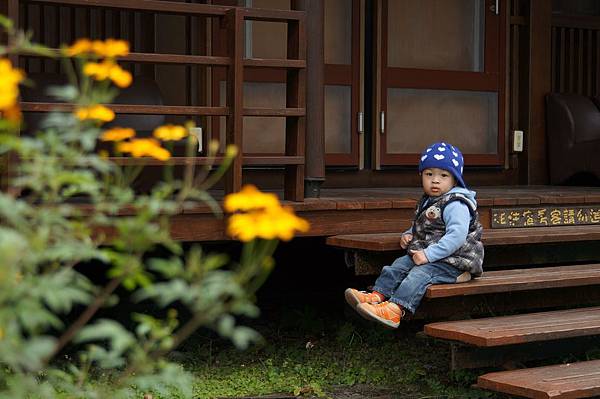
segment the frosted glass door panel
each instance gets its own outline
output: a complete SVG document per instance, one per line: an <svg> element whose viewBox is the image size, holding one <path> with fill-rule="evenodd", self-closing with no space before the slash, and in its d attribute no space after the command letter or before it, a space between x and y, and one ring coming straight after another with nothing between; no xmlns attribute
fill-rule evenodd
<svg viewBox="0 0 600 399"><path fill-rule="evenodd" d="M281 154L285 153L285 118L281 117L243 117L243 153L266 153ZM286 85L283 83L265 83L245 82L243 87L244 95L243 107L251 108L286 108ZM221 151L224 147L223 144L225 140L226 124L226 118L221 116L220 123ZM226 88L226 82L221 82L221 90L220 92L221 106L225 106Z"/></svg>
<svg viewBox="0 0 600 399"><path fill-rule="evenodd" d="M327 85L325 89L324 105L325 109L325 149L326 153L342 153L346 154L351 152L351 86Z"/></svg>
<svg viewBox="0 0 600 399"><path fill-rule="evenodd" d="M324 58L326 64L351 64L352 44L352 2L348 0L326 0L323 5L324 7Z"/></svg>
<svg viewBox="0 0 600 399"><path fill-rule="evenodd" d="M386 140L387 153L394 154L419 153L429 144L436 141L448 141L458 146L463 153L478 154L493 154L497 153L498 129L498 93L491 92L409 89L388 89Z"/></svg>
<svg viewBox="0 0 600 399"><path fill-rule="evenodd" d="M270 58L283 59L287 58L287 23L259 21L246 21L246 43L245 58ZM245 3L248 7L267 9L290 9L290 0L252 0Z"/></svg>
<svg viewBox="0 0 600 399"><path fill-rule="evenodd" d="M414 68L421 69L474 71L478 72L483 70L484 20L484 2L480 0L388 0L388 25L387 51L388 67Z"/></svg>

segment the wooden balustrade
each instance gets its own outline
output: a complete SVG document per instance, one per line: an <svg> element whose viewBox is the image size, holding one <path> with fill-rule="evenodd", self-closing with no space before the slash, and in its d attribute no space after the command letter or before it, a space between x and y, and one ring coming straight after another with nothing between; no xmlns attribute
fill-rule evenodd
<svg viewBox="0 0 600 399"><path fill-rule="evenodd" d="M226 28L228 56L177 54L168 54L153 52L134 52L118 59L123 61L142 64L200 65L226 68L227 100L226 106L108 104L118 114L205 116L224 116L226 120L226 144L233 144L241 150L243 146L243 116L258 117L286 117L285 135L286 139L284 155L246 156L240 150L225 178L226 192L232 192L240 190L244 165L276 165L285 167L284 200L302 201L304 197L305 88L306 48L305 13L300 11L255 9L153 0L8 0L8 15L13 21L28 20L19 16L20 5L36 4L42 7L52 7L71 10L69 15L73 21L77 18L75 9L141 12L153 14L173 14L211 18ZM244 68L268 68L283 69L287 71L286 96L286 108L248 108L243 106ZM245 24L248 20L286 23L288 27L287 59L244 58ZM73 104L40 102L28 102L21 103L24 112L71 111ZM173 157L170 162L176 164L211 164L221 162L222 158L198 157ZM158 164L154 161L117 158L113 160L122 164L141 162L145 164ZM63 38L52 37L50 47ZM75 35L75 29L71 25L71 36Z"/></svg>

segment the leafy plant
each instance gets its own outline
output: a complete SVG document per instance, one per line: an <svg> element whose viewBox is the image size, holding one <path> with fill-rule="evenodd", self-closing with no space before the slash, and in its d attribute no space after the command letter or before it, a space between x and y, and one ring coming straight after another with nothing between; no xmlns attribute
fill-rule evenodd
<svg viewBox="0 0 600 399"><path fill-rule="evenodd" d="M186 165L182 180L173 179L169 141L184 140L189 155L197 145L187 126L165 125L154 130L154 138L138 138L131 128L103 129L103 124L115 118L114 112L102 104L111 102L120 88L127 87L134 78L115 59L128 54L128 44L120 40L92 41L82 38L69 47L63 47L58 54L30 41L31 34L16 31L9 19L0 16L0 23L8 34L9 44L0 48L0 154L11 155L10 170L4 170L6 190L0 193L0 375L0 396L14 398L36 397L103 398L127 398L149 392L160 397L193 397L193 377L179 365L168 361L166 356L200 327L210 327L242 349L261 338L254 330L236 324L235 315L258 316L252 297L273 267L272 255L279 239L292 239L295 230L308 230L308 224L280 205L276 197L249 187L225 199L227 211L231 213L229 233L245 242L240 261L223 254L208 254L196 245L187 251L169 236L169 217L198 202L208 203L220 218L222 211L206 190L224 174L238 150L229 146L222 163L210 174L208 169L197 171L194 165ZM72 112L50 112L35 135L19 135L21 116L18 104L19 83L27 83L25 74L14 67L6 56L22 53L59 57L71 83L50 90L57 99L73 104ZM165 176L146 193L136 192L132 187L148 157L165 162ZM156 310L153 314L135 313L123 324L108 310L116 305L125 292L131 301L146 301ZM82 273L82 267L105 267L107 282L103 285ZM116 165L108 155L138 159L127 166ZM111 154L95 152L99 140L112 145ZM67 347L71 355L64 361L57 360ZM151 255L159 247L169 255L158 257ZM209 157L214 157L218 145L211 143ZM185 308L184 318L176 308Z"/></svg>

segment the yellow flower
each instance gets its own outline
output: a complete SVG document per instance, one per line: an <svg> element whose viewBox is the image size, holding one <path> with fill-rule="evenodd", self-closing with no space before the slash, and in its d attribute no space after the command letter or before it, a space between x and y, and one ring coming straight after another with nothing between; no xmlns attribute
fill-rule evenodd
<svg viewBox="0 0 600 399"><path fill-rule="evenodd" d="M103 122L107 122L111 121L115 118L115 114L112 110L105 106L101 105L92 105L94 106L81 107L76 110L76 116L81 120L98 120Z"/></svg>
<svg viewBox="0 0 600 399"><path fill-rule="evenodd" d="M227 195L224 200L224 208L227 212L244 211L257 210L255 209L280 207L279 200L275 194L271 193L262 193L254 185L245 185L239 192Z"/></svg>
<svg viewBox="0 0 600 399"><path fill-rule="evenodd" d="M169 125L164 125L157 128L153 131L153 136L161 140L166 141L173 141L180 140L188 135L188 131L183 126L175 125L167 124Z"/></svg>
<svg viewBox="0 0 600 399"><path fill-rule="evenodd" d="M83 72L85 75L90 76L99 81L109 78L118 86L122 88L128 87L132 81L132 77L131 73L123 69L112 61L106 60L100 63L89 62L84 65Z"/></svg>
<svg viewBox="0 0 600 399"><path fill-rule="evenodd" d="M233 158L234 157L238 154L238 150L237 146L231 144L226 147L225 156L229 158Z"/></svg>
<svg viewBox="0 0 600 399"><path fill-rule="evenodd" d="M97 40L91 41L86 38L79 39L69 47L64 50L65 54L70 57L92 52L98 56L102 57L113 58L120 56L125 56L129 54L129 44L127 41L115 39L108 39L105 41Z"/></svg>
<svg viewBox="0 0 600 399"><path fill-rule="evenodd" d="M122 128L116 127L105 131L101 134L100 139L102 141L120 141L131 138L135 136L135 130L131 128Z"/></svg>
<svg viewBox="0 0 600 399"><path fill-rule="evenodd" d="M5 119L13 123L18 123L20 122L22 118L22 114L20 109L18 105L14 104L12 107L4 109L3 111L0 111L0 115Z"/></svg>
<svg viewBox="0 0 600 399"><path fill-rule="evenodd" d="M135 139L129 142L124 142L118 143L117 148L118 151L124 153L130 153L134 157L140 157L149 156L162 161L167 161L170 157L170 153L166 149L162 148L157 140L145 138L146 139Z"/></svg>
<svg viewBox="0 0 600 399"><path fill-rule="evenodd" d="M71 57L86 53L92 52L92 43L89 39L83 38L79 39L64 51L67 56Z"/></svg>
<svg viewBox="0 0 600 399"><path fill-rule="evenodd" d="M91 48L97 55L109 58L112 58L120 56L125 56L129 54L129 44L127 41L115 39L108 39L103 42L99 40L96 40L91 43Z"/></svg>
<svg viewBox="0 0 600 399"><path fill-rule="evenodd" d="M100 63L92 62L87 62L83 68L83 72L86 76L90 76L97 80L104 80L108 78L110 69L114 63L110 62L104 62Z"/></svg>
<svg viewBox="0 0 600 399"><path fill-rule="evenodd" d="M128 71L124 70L117 65L111 69L109 77L114 84L121 88L125 88L131 85L133 79L131 73Z"/></svg>
<svg viewBox="0 0 600 399"><path fill-rule="evenodd" d="M25 77L24 73L19 69L13 67L11 61L5 58L0 58L0 110L5 110L11 108L16 104L19 94L18 85Z"/></svg>
<svg viewBox="0 0 600 399"><path fill-rule="evenodd" d="M260 211L254 211L247 213L239 213L235 214L230 217L227 229L227 234L244 242L250 241L256 238L260 238L268 240L279 239L286 241L292 239L296 231L305 232L309 231L309 223L305 220L296 216L291 208L287 207L276 207Z"/></svg>

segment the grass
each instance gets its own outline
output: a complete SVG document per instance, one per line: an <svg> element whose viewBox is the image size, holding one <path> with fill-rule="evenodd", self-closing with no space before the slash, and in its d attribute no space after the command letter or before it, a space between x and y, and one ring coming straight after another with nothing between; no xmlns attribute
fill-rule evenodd
<svg viewBox="0 0 600 399"><path fill-rule="evenodd" d="M403 327L398 331L389 331L346 314L339 318L316 314L315 308L305 308L304 314L291 311L298 323L290 324L284 319L258 328L265 337L265 343L243 352L237 351L227 343L208 335L198 335L178 353L179 359L196 377L195 393L201 398L251 396L278 393L309 396L335 396L336 389L350 390L354 387L375 392L384 391L402 397L486 398L494 395L470 387L478 375L470 372L452 373L448 371L449 357L447 345L416 338L412 326Z"/></svg>
<svg viewBox="0 0 600 399"><path fill-rule="evenodd" d="M415 334L423 326L413 322L404 324L396 331L386 330L359 317L344 301L343 290L349 286L363 287L373 282L374 276L357 279L352 270L345 267L342 253L324 245L319 239L293 241L279 248L276 258L277 266L258 296L258 305L262 313L258 320L243 320L262 334L265 339L263 344L242 352L236 350L228 343L206 332L198 333L179 350L176 359L196 375L195 392L199 398L234 397L276 393L343 398L339 391L351 393L359 390L364 394L352 397L375 397L377 392L386 392L404 398L444 397L449 398L479 398L494 397L492 394L471 388L478 374L470 372L449 372L450 357L448 345L416 338Z"/></svg>

